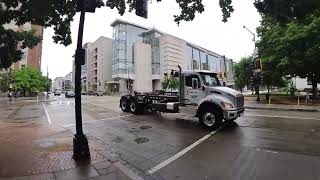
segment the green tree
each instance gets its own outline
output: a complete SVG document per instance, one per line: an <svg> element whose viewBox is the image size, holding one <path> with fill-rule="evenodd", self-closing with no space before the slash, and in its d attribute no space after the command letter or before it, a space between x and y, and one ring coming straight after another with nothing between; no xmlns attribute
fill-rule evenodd
<svg viewBox="0 0 320 180"><path fill-rule="evenodd" d="M262 40L258 44L261 56L264 61L270 61L274 70L269 73L283 73L283 75L298 76L302 78L307 78L312 81L313 95L315 99L317 95L317 83L320 79L320 72L318 68L320 66L320 62L318 59L320 55L319 46L320 48L320 38L319 34L320 24L320 12L318 11L311 15L306 16L305 21L293 20L286 24L280 24L273 20L267 17L264 17L261 25L258 29L258 33Z"/></svg>
<svg viewBox="0 0 320 180"><path fill-rule="evenodd" d="M4 25L14 21L18 26L28 22L45 27L53 27L54 31L53 39L55 43L59 43L66 46L72 44L70 25L76 12L76 4L77 0L9 0L1 0L0 5L0 59L0 67L8 68L12 63L20 60L22 55L21 51L16 49L18 42L22 42L22 48L27 47L31 48L36 45L42 39L36 35L34 30L17 32L5 28ZM316 10L320 8L320 1L316 0L293 0L289 1L285 0L255 0L254 5L260 13L273 17L279 21L287 21L291 19L302 19L307 15L312 13ZM174 16L174 21L179 24L182 21L191 21L195 18L195 14L204 12L204 5L202 4L202 0L176 0L177 3L180 9L180 13ZM116 8L120 15L124 15L128 6L130 12L134 9L136 0L97 0L102 7L104 5L112 9ZM232 4L232 0L219 0L219 4L222 11L222 21L226 22L234 10ZM158 3L163 0L157 0Z"/></svg>
<svg viewBox="0 0 320 180"><path fill-rule="evenodd" d="M170 89L171 92L179 87L179 80L173 76L169 75L170 76L165 76L165 77L162 83L161 82L162 88L162 89L167 90L165 89Z"/></svg>
<svg viewBox="0 0 320 180"><path fill-rule="evenodd" d="M250 77L254 76L253 75L253 67L252 69L253 64L253 60L252 55L251 57L247 57L243 58L234 66L235 72L235 82L236 86L240 89L241 93L242 91L245 86L250 87Z"/></svg>
<svg viewBox="0 0 320 180"><path fill-rule="evenodd" d="M262 80L263 85L267 87L268 93L270 92L270 87L279 87L277 88L285 87L287 82L286 81L283 77L284 77L284 75L283 71L280 71L279 68L277 70L277 61L273 61L272 59L263 59L262 62L262 68L263 66L262 72L263 82Z"/></svg>
<svg viewBox="0 0 320 180"><path fill-rule="evenodd" d="M9 90L10 84L10 77L9 72L5 72L5 73L1 75L0 84L0 91L3 92L7 92Z"/></svg>
<svg viewBox="0 0 320 180"><path fill-rule="evenodd" d="M14 72L15 81L14 85L17 92L18 91L22 92L23 95L26 96L26 94L31 95L32 93L41 91L46 90L47 86L50 82L47 78L48 77L42 76L42 75L40 71L30 68L24 68L20 70Z"/></svg>

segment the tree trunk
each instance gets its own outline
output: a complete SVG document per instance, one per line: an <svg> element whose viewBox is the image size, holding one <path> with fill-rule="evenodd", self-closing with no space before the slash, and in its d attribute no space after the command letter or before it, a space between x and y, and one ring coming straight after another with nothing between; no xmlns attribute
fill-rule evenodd
<svg viewBox="0 0 320 180"><path fill-rule="evenodd" d="M270 85L268 83L267 86L268 94L270 91Z"/></svg>
<svg viewBox="0 0 320 180"><path fill-rule="evenodd" d="M313 78L312 81L312 88L313 98L311 99L316 99L317 97L317 83L316 78Z"/></svg>
<svg viewBox="0 0 320 180"><path fill-rule="evenodd" d="M243 88L240 88L240 92L242 93L243 92Z"/></svg>

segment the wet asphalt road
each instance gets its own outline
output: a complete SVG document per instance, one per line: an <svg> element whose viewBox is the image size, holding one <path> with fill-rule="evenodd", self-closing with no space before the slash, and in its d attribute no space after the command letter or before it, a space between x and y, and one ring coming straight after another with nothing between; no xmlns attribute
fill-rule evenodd
<svg viewBox="0 0 320 180"><path fill-rule="evenodd" d="M90 138L98 139L108 151L119 157L126 165L142 177L146 179L316 179L320 179L320 113L284 111L252 110L247 110L244 116L239 118L235 123L226 124L214 134L185 153L180 153L178 157L167 165L168 160L189 146L210 133L199 126L197 119L174 114L133 115L121 112L118 107L119 97L95 97L83 96L82 102L83 113L84 133ZM53 127L59 127L63 130L75 132L74 107L74 99L67 99L62 96L58 97L51 96L51 101L24 105L18 108L12 108L15 113L9 113L17 122L27 116L35 122L48 123ZM167 164L151 174L146 172L160 164ZM10 110L10 105L4 107Z"/></svg>

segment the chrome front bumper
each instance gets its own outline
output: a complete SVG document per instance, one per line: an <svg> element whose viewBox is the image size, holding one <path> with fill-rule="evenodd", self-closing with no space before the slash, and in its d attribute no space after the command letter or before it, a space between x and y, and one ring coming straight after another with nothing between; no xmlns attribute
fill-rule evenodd
<svg viewBox="0 0 320 180"><path fill-rule="evenodd" d="M224 119L227 120L234 120L238 118L245 110L244 108L238 108L240 109L229 110L225 110L223 113Z"/></svg>

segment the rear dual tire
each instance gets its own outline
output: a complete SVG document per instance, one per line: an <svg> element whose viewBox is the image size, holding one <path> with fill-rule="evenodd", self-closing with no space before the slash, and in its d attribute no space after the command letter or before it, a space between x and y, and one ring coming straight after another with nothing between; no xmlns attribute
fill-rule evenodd
<svg viewBox="0 0 320 180"><path fill-rule="evenodd" d="M129 112L129 104L127 99L125 98L121 98L120 103L120 107L123 112Z"/></svg>
<svg viewBox="0 0 320 180"><path fill-rule="evenodd" d="M123 112L129 112L133 114L137 114L141 113L143 109L141 105L134 100L136 99L131 99L129 100L125 98L121 98L120 103L120 107Z"/></svg>
<svg viewBox="0 0 320 180"><path fill-rule="evenodd" d="M139 114L141 113L143 108L142 107L142 106L133 99L132 98L129 105L129 109L132 114Z"/></svg>

